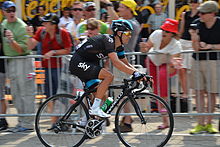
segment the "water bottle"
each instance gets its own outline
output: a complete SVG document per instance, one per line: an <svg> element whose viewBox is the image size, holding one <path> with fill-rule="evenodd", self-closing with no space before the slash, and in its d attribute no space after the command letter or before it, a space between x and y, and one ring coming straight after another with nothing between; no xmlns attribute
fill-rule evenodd
<svg viewBox="0 0 220 147"><path fill-rule="evenodd" d="M105 113L107 110L113 102L113 98L112 97L108 97L104 103L101 108Z"/></svg>

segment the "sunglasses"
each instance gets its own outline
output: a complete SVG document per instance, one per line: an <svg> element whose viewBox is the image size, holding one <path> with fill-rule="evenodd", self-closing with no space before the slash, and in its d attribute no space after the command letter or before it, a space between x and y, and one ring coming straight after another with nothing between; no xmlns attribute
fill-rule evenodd
<svg viewBox="0 0 220 147"><path fill-rule="evenodd" d="M98 28L92 27L87 27L87 30L94 30Z"/></svg>
<svg viewBox="0 0 220 147"><path fill-rule="evenodd" d="M167 31L162 29L163 32L167 33L171 33L173 32Z"/></svg>
<svg viewBox="0 0 220 147"><path fill-rule="evenodd" d="M131 36L132 33L130 32L123 32L123 34L127 36Z"/></svg>
<svg viewBox="0 0 220 147"><path fill-rule="evenodd" d="M13 13L17 11L14 9L8 9L4 11L8 12L6 13L10 13L13 12Z"/></svg>
<svg viewBox="0 0 220 147"><path fill-rule="evenodd" d="M71 10L76 11L83 11L83 9L81 8L74 8Z"/></svg>
<svg viewBox="0 0 220 147"><path fill-rule="evenodd" d="M211 12L205 12L207 13L203 12L199 12L199 14L203 15L213 13Z"/></svg>
<svg viewBox="0 0 220 147"><path fill-rule="evenodd" d="M95 11L97 9L92 8L94 9L88 9L85 11L92 12L90 11Z"/></svg>

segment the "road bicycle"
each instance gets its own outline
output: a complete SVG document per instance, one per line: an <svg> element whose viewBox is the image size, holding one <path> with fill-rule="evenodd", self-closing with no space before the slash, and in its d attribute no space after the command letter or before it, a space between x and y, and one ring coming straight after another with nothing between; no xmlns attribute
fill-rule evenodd
<svg viewBox="0 0 220 147"><path fill-rule="evenodd" d="M113 91L116 89L120 89L121 93L116 97L111 105L107 109L106 113L111 114L110 120L114 119L115 131L120 141L126 146L162 147L167 143L172 135L174 124L173 115L169 106L164 99L150 92L152 84L152 77L145 75L147 80L140 82L135 81L131 79L124 79L122 85L111 85L108 90ZM48 147L55 146L70 146L79 147L84 141L99 137L103 132L103 125L106 119L89 115L89 109L92 104L92 98L93 94L96 90L96 88L85 88L82 96L76 96L68 94L57 94L47 99L39 108L36 115L35 126L36 133L42 144ZM132 132L122 133L120 125L123 125L122 120L127 115L131 116L132 120ZM160 131L157 126L161 124L164 117L167 117L169 127ZM158 106L162 106L163 110L165 109L167 113L161 113L157 111L152 111L155 104ZM82 125L79 123L82 117L86 118L86 125ZM124 113L125 107L129 107L129 111L125 112ZM114 108L118 108L115 111ZM50 129L52 124L52 129Z"/></svg>

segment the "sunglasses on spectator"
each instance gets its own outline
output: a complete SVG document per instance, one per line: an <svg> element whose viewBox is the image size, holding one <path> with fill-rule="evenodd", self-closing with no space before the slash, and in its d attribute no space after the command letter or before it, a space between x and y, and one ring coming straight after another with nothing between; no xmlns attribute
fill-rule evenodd
<svg viewBox="0 0 220 147"><path fill-rule="evenodd" d="M76 11L83 11L83 9L81 8L74 8L71 10Z"/></svg>
<svg viewBox="0 0 220 147"><path fill-rule="evenodd" d="M211 12L199 12L199 14L203 15L213 13Z"/></svg>
<svg viewBox="0 0 220 147"><path fill-rule="evenodd" d="M92 8L94 9L88 9L85 11L92 12L90 11L95 11L97 9Z"/></svg>
<svg viewBox="0 0 220 147"><path fill-rule="evenodd" d="M8 13L14 12L13 13L17 11L14 9L7 9L5 11Z"/></svg>
<svg viewBox="0 0 220 147"><path fill-rule="evenodd" d="M131 36L131 32L123 32L123 34L127 36Z"/></svg>
<svg viewBox="0 0 220 147"><path fill-rule="evenodd" d="M94 30L98 28L95 27L87 27L87 30Z"/></svg>
<svg viewBox="0 0 220 147"><path fill-rule="evenodd" d="M174 32L167 31L162 29L163 32L168 33L172 33Z"/></svg>

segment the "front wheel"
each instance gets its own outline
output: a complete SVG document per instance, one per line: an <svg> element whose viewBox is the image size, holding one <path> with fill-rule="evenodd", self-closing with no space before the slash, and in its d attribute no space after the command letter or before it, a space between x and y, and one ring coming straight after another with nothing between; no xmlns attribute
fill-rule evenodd
<svg viewBox="0 0 220 147"><path fill-rule="evenodd" d="M144 118L146 122L146 124L142 124L140 119L136 113L134 108L131 103L129 99L127 98L121 103L116 113L115 122L115 126L117 134L120 140L124 145L128 147L132 146L139 146L162 147L167 143L172 135L173 130L174 126L174 120L173 115L170 108L166 102L160 97L156 95L149 93L140 93L135 95L135 100L138 104ZM127 116L126 120L130 120L131 119L133 123L132 122L131 128L124 124L125 118ZM161 126L165 121L168 125L166 126Z"/></svg>
<svg viewBox="0 0 220 147"><path fill-rule="evenodd" d="M74 96L67 94L57 94L47 99L40 107L37 112L35 120L35 129L38 137L44 146L50 147L71 146L77 147L82 144L86 137L86 134L83 132L77 132L75 128L78 121L79 123L80 119L80 118L84 117L89 118L88 110L83 102L78 105L74 105L76 101ZM73 106L71 110L73 110L68 118L61 120L62 116L70 109L70 106Z"/></svg>

